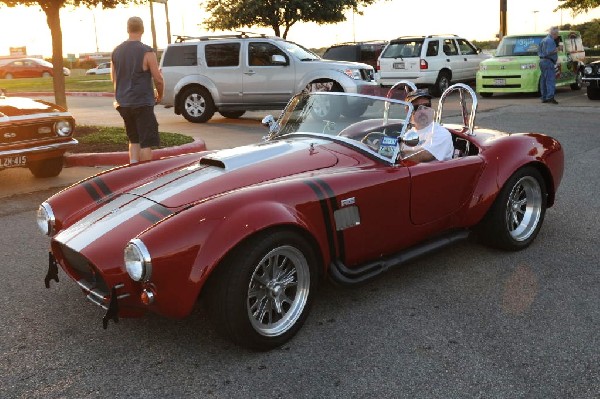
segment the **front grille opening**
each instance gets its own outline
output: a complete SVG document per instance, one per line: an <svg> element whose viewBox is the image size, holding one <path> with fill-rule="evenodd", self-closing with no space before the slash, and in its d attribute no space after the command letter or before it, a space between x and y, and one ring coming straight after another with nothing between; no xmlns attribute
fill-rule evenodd
<svg viewBox="0 0 600 399"><path fill-rule="evenodd" d="M60 248L66 263L66 267L76 276L76 280L84 280L87 286L93 289L108 293L110 291L106 283L103 279L101 275L93 264L87 260L84 256L61 243Z"/></svg>

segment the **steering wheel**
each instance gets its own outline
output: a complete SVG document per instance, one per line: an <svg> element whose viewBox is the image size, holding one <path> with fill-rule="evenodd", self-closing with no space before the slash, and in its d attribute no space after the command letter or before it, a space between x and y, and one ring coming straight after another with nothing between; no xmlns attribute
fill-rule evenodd
<svg viewBox="0 0 600 399"><path fill-rule="evenodd" d="M361 143L365 144L376 152L378 152L382 141L385 136L387 136L383 133L379 132L371 132L366 135L361 141Z"/></svg>

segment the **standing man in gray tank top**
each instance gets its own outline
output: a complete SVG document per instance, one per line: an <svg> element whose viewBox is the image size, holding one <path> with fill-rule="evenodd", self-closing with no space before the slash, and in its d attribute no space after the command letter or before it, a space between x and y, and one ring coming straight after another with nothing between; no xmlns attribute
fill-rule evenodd
<svg viewBox="0 0 600 399"><path fill-rule="evenodd" d="M159 145L158 123L154 111L154 105L160 101L164 92L164 80L159 69L156 55L151 47L142 43L141 38L144 31L143 20L138 17L130 17L127 23L127 30L129 38L114 49L111 58L111 77L114 86L116 102L115 107L123 118L129 142L129 155L130 163L135 163L141 161L148 161L152 159L152 147ZM154 82L155 92L152 82Z"/></svg>

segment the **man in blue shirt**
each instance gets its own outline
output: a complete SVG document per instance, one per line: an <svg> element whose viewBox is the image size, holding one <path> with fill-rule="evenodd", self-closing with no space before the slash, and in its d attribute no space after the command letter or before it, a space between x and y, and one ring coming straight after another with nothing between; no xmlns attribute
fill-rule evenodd
<svg viewBox="0 0 600 399"><path fill-rule="evenodd" d="M549 35L540 42L538 53L540 60L539 64L541 72L540 83L541 98L543 103L559 104L554 98L555 92L555 87L556 75L555 68L558 58L558 50L556 40L559 35L559 31L557 27L552 27L549 31Z"/></svg>

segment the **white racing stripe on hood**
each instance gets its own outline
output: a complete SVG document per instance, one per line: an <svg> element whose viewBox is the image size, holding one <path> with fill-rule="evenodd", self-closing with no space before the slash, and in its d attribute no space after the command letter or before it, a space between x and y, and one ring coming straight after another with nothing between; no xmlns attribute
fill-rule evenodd
<svg viewBox="0 0 600 399"><path fill-rule="evenodd" d="M92 243L101 238L158 202L163 202L186 190L239 168L288 154L309 147L309 143L304 141L296 142L279 141L270 143L240 147L230 150L223 150L210 154L210 159L221 161L225 164L225 169L214 166L195 165L178 170L160 177L108 202L57 235L55 239L76 251L80 252ZM140 232L131 232L136 235ZM309 141L315 143L314 139Z"/></svg>

